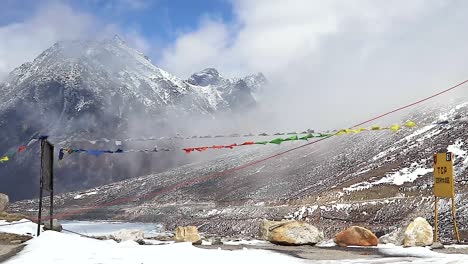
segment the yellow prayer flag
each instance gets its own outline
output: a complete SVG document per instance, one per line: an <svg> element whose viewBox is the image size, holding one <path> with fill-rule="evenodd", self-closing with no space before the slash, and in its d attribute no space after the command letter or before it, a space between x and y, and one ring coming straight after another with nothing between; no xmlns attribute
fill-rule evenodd
<svg viewBox="0 0 468 264"><path fill-rule="evenodd" d="M401 128L400 125L395 124L395 125L390 126L389 129L395 132L396 132Z"/></svg>
<svg viewBox="0 0 468 264"><path fill-rule="evenodd" d="M347 129L342 129L338 131L335 135L341 135L348 134L348 133Z"/></svg>
<svg viewBox="0 0 468 264"><path fill-rule="evenodd" d="M382 130L382 127L378 126L373 126L372 125L371 130Z"/></svg>
<svg viewBox="0 0 468 264"><path fill-rule="evenodd" d="M4 156L0 158L0 162L4 162L9 161L9 160L8 156Z"/></svg>
<svg viewBox="0 0 468 264"><path fill-rule="evenodd" d="M360 127L362 128L358 128L354 130L355 133L359 133L363 131L366 131L368 129L364 128Z"/></svg>
<svg viewBox="0 0 468 264"><path fill-rule="evenodd" d="M410 120L406 122L405 125L407 127L411 128L416 126L416 123Z"/></svg>

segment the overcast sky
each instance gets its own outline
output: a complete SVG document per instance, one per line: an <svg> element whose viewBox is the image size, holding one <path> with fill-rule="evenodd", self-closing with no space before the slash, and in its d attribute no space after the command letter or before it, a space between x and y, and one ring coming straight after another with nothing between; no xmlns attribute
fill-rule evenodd
<svg viewBox="0 0 468 264"><path fill-rule="evenodd" d="M0 77L26 61L31 60L57 40L100 37L119 33L131 45L149 55L158 66L182 78L187 78L192 73L207 67L215 67L224 75L231 77L263 72L270 82L266 94L262 99L262 111L282 127L287 128L347 126L373 115L438 91L468 78L468 36L466 28L468 24L468 1L418 0L356 0L352 1L276 0L143 1L120 0L112 1L98 0L72 1L21 1L8 0L0 2ZM441 100L449 100L450 94Z"/></svg>

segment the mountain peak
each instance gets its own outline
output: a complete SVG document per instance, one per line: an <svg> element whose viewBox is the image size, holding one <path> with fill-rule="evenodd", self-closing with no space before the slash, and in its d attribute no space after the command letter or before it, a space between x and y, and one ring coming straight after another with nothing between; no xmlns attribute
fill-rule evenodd
<svg viewBox="0 0 468 264"><path fill-rule="evenodd" d="M195 73L189 78L188 82L193 85L204 86L213 85L217 85L221 82L222 78L222 77L219 73L215 68L207 68L199 72Z"/></svg>
<svg viewBox="0 0 468 264"><path fill-rule="evenodd" d="M122 44L126 44L126 42L117 34L116 33L112 39L115 43Z"/></svg>

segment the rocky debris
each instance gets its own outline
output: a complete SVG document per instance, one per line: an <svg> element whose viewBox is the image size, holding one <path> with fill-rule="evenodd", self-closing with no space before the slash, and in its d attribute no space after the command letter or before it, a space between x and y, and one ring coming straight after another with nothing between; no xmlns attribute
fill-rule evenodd
<svg viewBox="0 0 468 264"><path fill-rule="evenodd" d="M445 247L442 243L438 242L434 242L431 246L431 249L444 249Z"/></svg>
<svg viewBox="0 0 468 264"><path fill-rule="evenodd" d="M373 232L365 228L357 226L352 226L347 229L341 232L336 235L334 240L336 244L342 247L351 246L376 246L378 243L378 239Z"/></svg>
<svg viewBox="0 0 468 264"><path fill-rule="evenodd" d="M379 237L379 243L382 244L388 244L401 245L403 244L404 236L404 230L403 228L399 228L395 230L388 234L382 235L384 236Z"/></svg>
<svg viewBox="0 0 468 264"><path fill-rule="evenodd" d="M0 193L0 212L4 212L8 207L9 203L9 198L6 194Z"/></svg>
<svg viewBox="0 0 468 264"><path fill-rule="evenodd" d="M221 239L221 238L218 237L213 239L212 238L211 243L213 245L223 245L223 243Z"/></svg>
<svg viewBox="0 0 468 264"><path fill-rule="evenodd" d="M180 242L190 242L195 243L200 242L201 244L201 237L196 226L180 226L176 228L175 233L174 240Z"/></svg>
<svg viewBox="0 0 468 264"><path fill-rule="evenodd" d="M421 217L417 217L414 221L409 224L405 231L403 244L405 247L420 246L430 246L433 242L433 230L431 225L427 221L427 220Z"/></svg>
<svg viewBox="0 0 468 264"><path fill-rule="evenodd" d="M59 232L61 232L63 229L61 225L58 221L57 219L53 219L52 222L52 228L50 225L50 221L45 221L44 224L44 230L51 230Z"/></svg>
<svg viewBox="0 0 468 264"><path fill-rule="evenodd" d="M28 219L27 215L26 217L25 215L12 213L0 212L0 220L4 220L8 222L19 221L23 219Z"/></svg>
<svg viewBox="0 0 468 264"><path fill-rule="evenodd" d="M14 244L18 243L19 244L32 239L32 236L25 235L21 235L8 233L1 233L0 231L0 244ZM19 243L18 242L19 240Z"/></svg>
<svg viewBox="0 0 468 264"><path fill-rule="evenodd" d="M127 241L134 241L138 243L140 242L138 241L143 241L144 237L144 232L140 230L127 230L125 229L118 232L118 233L112 236L113 239L118 242Z"/></svg>
<svg viewBox="0 0 468 264"><path fill-rule="evenodd" d="M22 241L20 240L14 240L10 241L10 244L13 245L18 245L22 243Z"/></svg>
<svg viewBox="0 0 468 264"><path fill-rule="evenodd" d="M317 228L305 222L295 221L271 221L264 219L260 226L260 237L265 240L269 241L276 244L287 245L314 245L319 242L324 238L323 232L318 230Z"/></svg>

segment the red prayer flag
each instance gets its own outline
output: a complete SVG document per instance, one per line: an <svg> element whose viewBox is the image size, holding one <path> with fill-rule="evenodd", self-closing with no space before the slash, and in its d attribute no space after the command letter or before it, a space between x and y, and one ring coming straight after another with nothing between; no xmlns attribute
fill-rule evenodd
<svg viewBox="0 0 468 264"><path fill-rule="evenodd" d="M26 150L26 146L22 145L24 146L20 146L18 149L18 153L20 153L25 150Z"/></svg>
<svg viewBox="0 0 468 264"><path fill-rule="evenodd" d="M194 152L194 148L184 148L183 150L188 154L190 154L193 150Z"/></svg>
<svg viewBox="0 0 468 264"><path fill-rule="evenodd" d="M214 145L210 148L215 149L221 149L225 147L221 145L220 145Z"/></svg>
<svg viewBox="0 0 468 264"><path fill-rule="evenodd" d="M241 144L242 146L245 145L253 145L256 143L252 141L248 141L246 142L245 142Z"/></svg>

